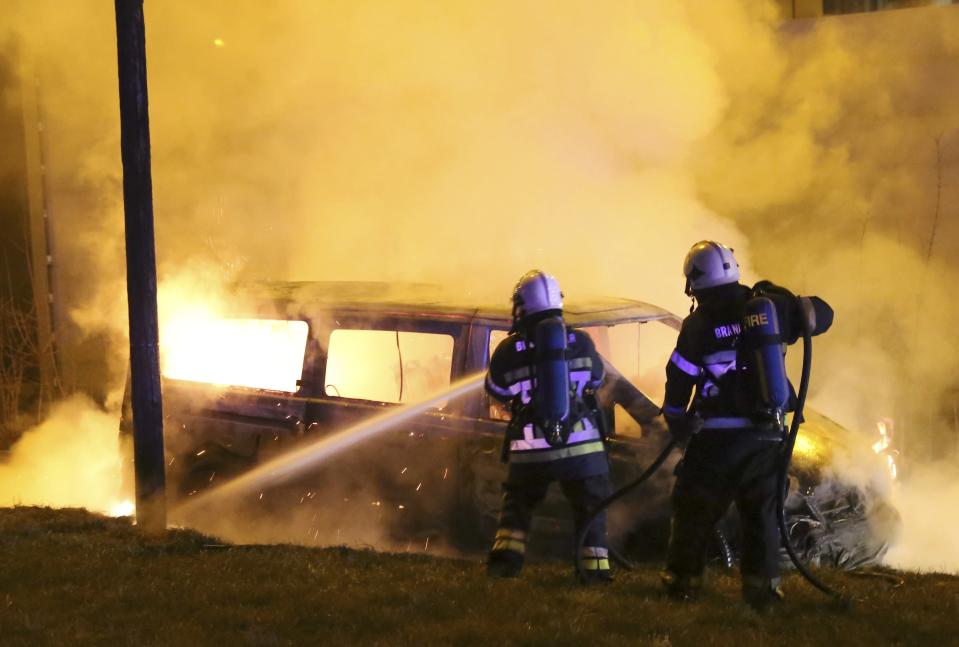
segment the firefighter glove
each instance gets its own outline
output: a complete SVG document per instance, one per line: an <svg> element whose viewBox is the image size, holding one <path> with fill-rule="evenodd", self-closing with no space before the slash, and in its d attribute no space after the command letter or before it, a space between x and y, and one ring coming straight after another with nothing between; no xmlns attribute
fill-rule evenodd
<svg viewBox="0 0 959 647"><path fill-rule="evenodd" d="M685 447L693 435L695 435L702 427L703 423L702 418L695 414L684 413L679 415L667 414L664 416L668 427L673 438L680 447Z"/></svg>

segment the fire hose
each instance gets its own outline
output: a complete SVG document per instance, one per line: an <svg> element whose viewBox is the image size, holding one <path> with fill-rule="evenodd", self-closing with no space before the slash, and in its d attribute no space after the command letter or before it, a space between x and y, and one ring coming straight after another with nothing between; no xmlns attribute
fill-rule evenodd
<svg viewBox="0 0 959 647"><path fill-rule="evenodd" d="M801 561L790 541L785 514L785 505L789 483L788 473L799 428L803 419L802 415L808 391L812 359L812 335L807 318L802 316L803 357L801 377L797 400L789 431L783 445L782 463L778 480L777 519L782 543L790 559L803 578L820 591L843 604L848 606L850 602L848 598L819 580Z"/></svg>

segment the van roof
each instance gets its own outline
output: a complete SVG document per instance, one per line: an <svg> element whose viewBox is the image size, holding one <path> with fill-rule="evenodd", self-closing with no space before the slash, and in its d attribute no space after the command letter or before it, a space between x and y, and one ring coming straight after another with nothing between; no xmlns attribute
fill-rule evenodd
<svg viewBox="0 0 959 647"><path fill-rule="evenodd" d="M495 304L471 301L469 293L453 294L436 285L417 283L302 281L266 281L238 284L233 287L240 303L261 310L264 304L289 314L295 313L308 314L312 311L377 314L383 316L477 322L507 328L512 320L508 301ZM676 328L680 319L665 309L640 301L622 298L600 296L566 301L564 308L564 318L572 325L607 325L640 321L661 320Z"/></svg>

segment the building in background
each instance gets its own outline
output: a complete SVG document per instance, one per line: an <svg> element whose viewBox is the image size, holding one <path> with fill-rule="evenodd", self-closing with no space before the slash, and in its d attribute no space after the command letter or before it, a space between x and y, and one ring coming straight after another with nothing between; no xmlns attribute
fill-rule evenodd
<svg viewBox="0 0 959 647"><path fill-rule="evenodd" d="M943 5L957 4L956 0L776 0L780 6L784 16L792 18L811 18L824 16L877 11Z"/></svg>

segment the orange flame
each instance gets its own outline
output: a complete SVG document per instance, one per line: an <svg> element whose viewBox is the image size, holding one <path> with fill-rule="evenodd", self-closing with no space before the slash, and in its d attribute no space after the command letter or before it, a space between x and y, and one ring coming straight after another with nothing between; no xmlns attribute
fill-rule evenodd
<svg viewBox="0 0 959 647"><path fill-rule="evenodd" d="M879 440L871 446L873 450L876 454L884 457L886 462L886 466L891 479L896 480L898 473L898 468L896 463L895 456L898 452L892 448L893 424L892 419L883 419L877 421L877 427L879 434Z"/></svg>

